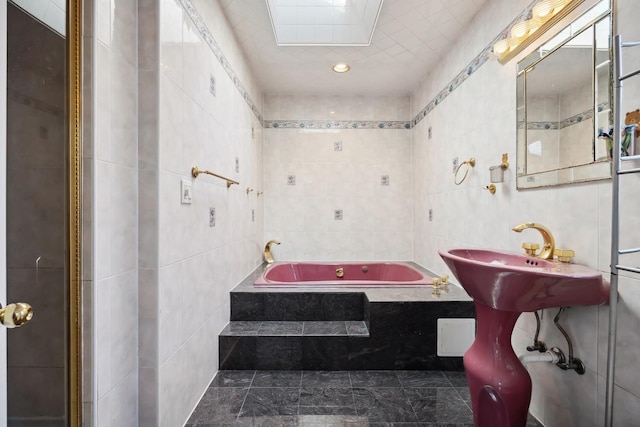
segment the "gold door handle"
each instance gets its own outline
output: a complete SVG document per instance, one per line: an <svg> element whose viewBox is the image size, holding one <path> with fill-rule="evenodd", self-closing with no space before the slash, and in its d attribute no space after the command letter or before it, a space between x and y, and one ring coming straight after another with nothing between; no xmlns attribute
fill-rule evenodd
<svg viewBox="0 0 640 427"><path fill-rule="evenodd" d="M30 321L33 316L33 309L29 304L20 302L10 304L0 309L0 323L8 328L14 328L22 326Z"/></svg>

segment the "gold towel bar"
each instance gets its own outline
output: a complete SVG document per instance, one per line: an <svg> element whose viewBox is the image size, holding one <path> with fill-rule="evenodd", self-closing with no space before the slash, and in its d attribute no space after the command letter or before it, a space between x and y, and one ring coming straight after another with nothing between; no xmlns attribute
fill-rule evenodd
<svg viewBox="0 0 640 427"><path fill-rule="evenodd" d="M233 184L239 184L239 182L230 179L212 172L208 170L199 170L197 166L192 167L192 177L197 178L199 174L203 173L206 174L214 176L221 179L226 180L227 188L228 188Z"/></svg>

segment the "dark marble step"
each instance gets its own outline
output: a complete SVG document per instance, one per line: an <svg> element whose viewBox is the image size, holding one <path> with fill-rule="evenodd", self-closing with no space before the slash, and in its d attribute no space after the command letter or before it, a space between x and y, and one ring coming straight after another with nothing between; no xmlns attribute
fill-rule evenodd
<svg viewBox="0 0 640 427"><path fill-rule="evenodd" d="M364 321L254 321L231 321L220 334L220 336L290 336L294 337L301 336L369 336L368 330Z"/></svg>
<svg viewBox="0 0 640 427"><path fill-rule="evenodd" d="M275 321L232 321L219 335L220 349L220 369L288 369L343 370L348 368L350 340L368 338L369 332L364 321L313 321L297 322Z"/></svg>
<svg viewBox="0 0 640 427"><path fill-rule="evenodd" d="M220 369L260 369L279 370L284 369L343 370L348 368L349 340L369 338L368 330L364 321L231 321L219 336L220 352Z"/></svg>
<svg viewBox="0 0 640 427"><path fill-rule="evenodd" d="M366 298L364 292L231 292L231 321L356 321L364 319L365 302Z"/></svg>

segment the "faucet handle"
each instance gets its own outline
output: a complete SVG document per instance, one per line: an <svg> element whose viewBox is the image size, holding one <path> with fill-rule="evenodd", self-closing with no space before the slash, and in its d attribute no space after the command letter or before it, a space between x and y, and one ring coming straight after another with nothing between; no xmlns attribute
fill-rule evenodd
<svg viewBox="0 0 640 427"><path fill-rule="evenodd" d="M435 296L439 296L440 294L440 290L441 278L432 278L433 288L432 295Z"/></svg>
<svg viewBox="0 0 640 427"><path fill-rule="evenodd" d="M531 256L535 256L536 255L536 251L540 246L536 243L531 243L526 242L522 243L522 248L525 249L526 254Z"/></svg>
<svg viewBox="0 0 640 427"><path fill-rule="evenodd" d="M572 259L575 255L575 251L568 249L560 249L556 248L555 250L554 248L554 256L556 256L558 261L561 262L566 263L570 263Z"/></svg>
<svg viewBox="0 0 640 427"><path fill-rule="evenodd" d="M445 293L449 291L448 287L449 283L449 276L447 275L443 275L439 277L440 281L440 287L442 287Z"/></svg>

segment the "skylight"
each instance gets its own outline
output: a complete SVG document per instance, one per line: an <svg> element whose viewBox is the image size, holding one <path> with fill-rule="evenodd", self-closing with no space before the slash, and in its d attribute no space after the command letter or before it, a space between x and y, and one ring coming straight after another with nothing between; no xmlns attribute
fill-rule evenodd
<svg viewBox="0 0 640 427"><path fill-rule="evenodd" d="M371 41L383 0L266 0L276 41L279 46L310 45L368 46Z"/></svg>

